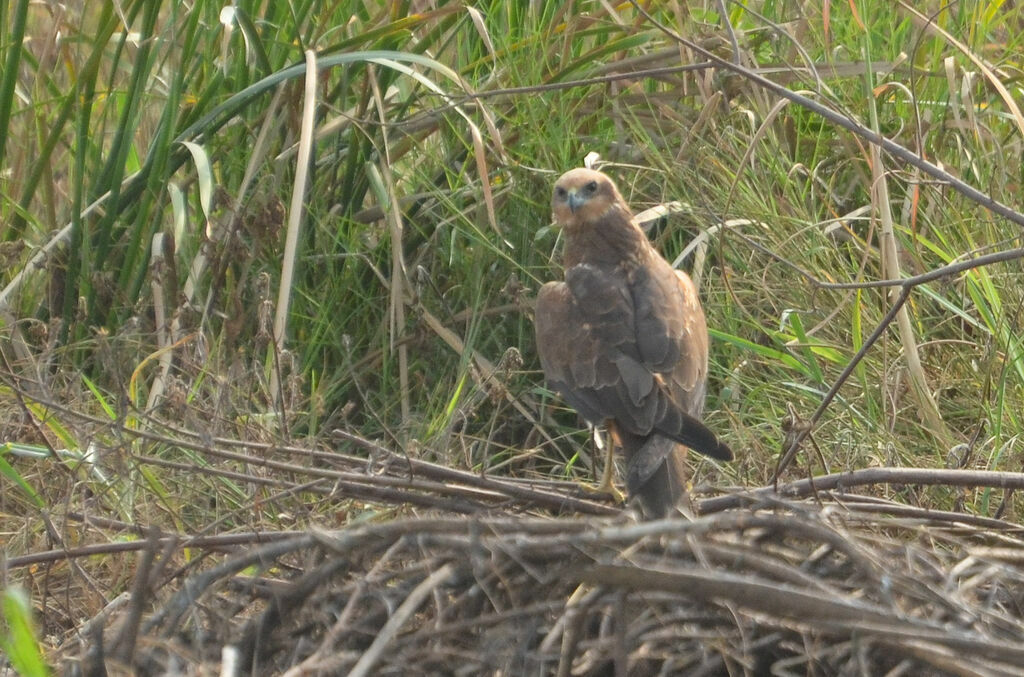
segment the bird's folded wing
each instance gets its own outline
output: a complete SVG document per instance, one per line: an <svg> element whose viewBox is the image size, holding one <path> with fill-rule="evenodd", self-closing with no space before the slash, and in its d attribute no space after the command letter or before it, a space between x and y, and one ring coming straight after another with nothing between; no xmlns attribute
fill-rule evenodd
<svg viewBox="0 0 1024 677"><path fill-rule="evenodd" d="M665 375L671 393L680 409L699 417L702 412L705 393L708 352L707 328L696 290L688 276L672 269L664 262L658 261L635 270L629 286L635 305L635 329L639 350L643 360L654 372Z"/></svg>
<svg viewBox="0 0 1024 677"><path fill-rule="evenodd" d="M703 341L706 352L706 331L701 310L696 306L696 323L684 319L682 291L671 268L667 282L640 276L631 286L625 277L585 264L572 267L566 272L566 282L548 282L540 290L536 311L537 348L547 380L583 418L597 425L609 417L633 434L646 435L656 431L691 447L701 453L721 459L731 458L731 452L689 411L702 405L706 356L683 340L693 335ZM682 364L689 358L695 365Z"/></svg>
<svg viewBox="0 0 1024 677"><path fill-rule="evenodd" d="M587 420L598 423L607 418L613 418L635 433L649 433L670 404L668 398L656 395L663 382L641 356L634 324L633 298L623 279L588 265L578 265L567 271L567 281L546 283L540 290L536 312L537 347L548 382Z"/></svg>

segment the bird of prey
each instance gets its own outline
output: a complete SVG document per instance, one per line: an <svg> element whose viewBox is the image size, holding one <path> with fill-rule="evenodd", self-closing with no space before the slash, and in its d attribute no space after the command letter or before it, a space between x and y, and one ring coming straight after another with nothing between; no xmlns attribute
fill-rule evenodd
<svg viewBox="0 0 1024 677"><path fill-rule="evenodd" d="M539 292L535 317L537 348L547 382L591 425L607 424L614 443L625 453L627 494L638 501L645 518L660 518L673 512L685 494L685 456L687 447L717 460L732 460L732 452L700 420L704 404L708 363L708 338L705 319L695 286L686 274L676 270L653 248L612 180L601 172L579 167L562 175L555 184L552 200L553 218L565 235L564 280L545 283ZM612 491L612 444L599 490Z"/></svg>

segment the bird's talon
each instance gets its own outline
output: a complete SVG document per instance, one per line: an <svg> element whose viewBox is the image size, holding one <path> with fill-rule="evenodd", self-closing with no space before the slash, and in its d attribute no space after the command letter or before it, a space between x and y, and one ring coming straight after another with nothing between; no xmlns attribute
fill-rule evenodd
<svg viewBox="0 0 1024 677"><path fill-rule="evenodd" d="M598 485L593 485L585 483L579 483L579 488L582 493L592 498L611 499L615 504L620 505L624 504L626 500L626 496L611 484L605 485L603 483Z"/></svg>

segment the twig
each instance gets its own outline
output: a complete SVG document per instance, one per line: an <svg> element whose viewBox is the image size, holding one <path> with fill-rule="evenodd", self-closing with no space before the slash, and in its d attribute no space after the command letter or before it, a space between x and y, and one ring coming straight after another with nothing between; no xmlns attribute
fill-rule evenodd
<svg viewBox="0 0 1024 677"><path fill-rule="evenodd" d="M349 677L363 677L370 674L383 652L403 625L418 609L427 596L452 576L456 569L454 564L449 563L426 578L416 587L394 613L380 630L367 650L349 673Z"/></svg>
<svg viewBox="0 0 1024 677"><path fill-rule="evenodd" d="M780 458L773 475L773 485L777 485L779 477L791 461L804 440L820 419L838 393L842 386L860 362L894 319L908 299L912 288L904 286L887 313L846 366L828 391L815 411L807 421L808 425L796 433L790 441L789 447Z"/></svg>
<svg viewBox="0 0 1024 677"><path fill-rule="evenodd" d="M751 502L757 502L775 493L786 498L797 498L807 496L814 490L818 492L878 484L914 484L967 487L987 487L1003 489L1024 489L1024 473L951 469L901 468L882 467L861 469L795 481L787 484L767 486L751 491L703 500L697 503L698 513L708 514L740 507Z"/></svg>

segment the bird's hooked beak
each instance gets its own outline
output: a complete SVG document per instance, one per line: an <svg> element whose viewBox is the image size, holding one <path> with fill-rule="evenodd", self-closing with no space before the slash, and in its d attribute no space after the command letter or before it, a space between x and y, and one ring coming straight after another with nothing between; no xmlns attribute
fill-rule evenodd
<svg viewBox="0 0 1024 677"><path fill-rule="evenodd" d="M567 196L567 202L571 212L574 214L581 207L585 204L586 198L577 193L575 190L570 190Z"/></svg>

